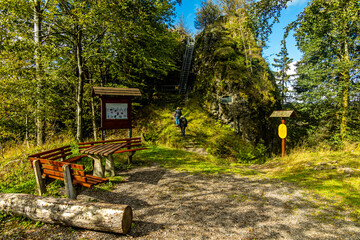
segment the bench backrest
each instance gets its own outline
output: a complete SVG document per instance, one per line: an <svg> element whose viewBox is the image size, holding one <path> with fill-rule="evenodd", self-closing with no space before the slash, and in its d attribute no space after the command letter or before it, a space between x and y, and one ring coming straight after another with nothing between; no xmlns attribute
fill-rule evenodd
<svg viewBox="0 0 360 240"><path fill-rule="evenodd" d="M138 138L132 138L118 139L101 141L87 142L79 143L79 149L89 148L90 147L94 145L104 144L115 143L128 143L126 146L126 147L139 146L141 145L141 139L140 137Z"/></svg>
<svg viewBox="0 0 360 240"><path fill-rule="evenodd" d="M39 158L52 160L56 160L60 159L65 160L66 157L72 154L70 145L68 145L62 147L46 151L34 154L29 156L29 158Z"/></svg>

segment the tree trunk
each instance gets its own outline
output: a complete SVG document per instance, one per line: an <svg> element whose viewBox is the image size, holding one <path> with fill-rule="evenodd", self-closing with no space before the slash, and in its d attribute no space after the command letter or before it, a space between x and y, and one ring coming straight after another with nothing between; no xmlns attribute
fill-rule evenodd
<svg viewBox="0 0 360 240"><path fill-rule="evenodd" d="M28 194L6 194L0 193L0 210L6 212L11 212L16 215L21 215L36 221L88 229L108 232L121 233L126 234L130 230L132 221L132 211L131 206L105 203L79 201L61 198L42 197Z"/></svg>
<svg viewBox="0 0 360 240"><path fill-rule="evenodd" d="M2 159L3 157L3 149L0 141L0 155Z"/></svg>
<svg viewBox="0 0 360 240"><path fill-rule="evenodd" d="M35 50L34 54L36 75L37 84L36 97L37 103L35 116L36 120L36 125L37 145L43 145L45 137L44 134L44 109L43 104L44 100L43 93L43 83L42 76L40 47L41 43L41 20L42 22L41 15L42 15L41 10L41 0L35 0L34 3L34 36Z"/></svg>
<svg viewBox="0 0 360 240"><path fill-rule="evenodd" d="M340 133L343 140L346 137L348 125L348 120L349 102L349 93L350 81L350 77L349 73L343 75L344 79L343 85L344 84L342 92L342 116L340 128Z"/></svg>
<svg viewBox="0 0 360 240"><path fill-rule="evenodd" d="M343 69L341 73L341 79L343 84L341 92L342 96L342 117L340 127L340 134L342 138L343 141L345 137L346 137L348 129L348 118L349 106L349 102L350 96L349 98L350 80L350 73L349 69ZM348 47L347 43L345 41L344 48L344 52L345 52L343 62L348 63L350 58L349 56Z"/></svg>
<svg viewBox="0 0 360 240"><path fill-rule="evenodd" d="M94 97L92 94L90 98L91 102L91 108L92 118L93 132L94 140L97 141L97 132L96 121L95 106ZM92 79L92 84L90 85L94 86L94 82Z"/></svg>
<svg viewBox="0 0 360 240"><path fill-rule="evenodd" d="M83 101L83 95L84 77L85 79L83 67L82 44L81 45L82 38L82 30L80 26L77 26L76 29L77 33L75 41L76 51L76 56L78 73L78 77L77 98L76 96L77 102L76 120L77 128L77 132L76 136L78 142L83 140L82 127L82 123Z"/></svg>

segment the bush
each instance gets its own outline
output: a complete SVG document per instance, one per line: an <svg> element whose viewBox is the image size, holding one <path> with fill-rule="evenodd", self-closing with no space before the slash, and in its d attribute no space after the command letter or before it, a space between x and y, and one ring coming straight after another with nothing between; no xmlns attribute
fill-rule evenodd
<svg viewBox="0 0 360 240"><path fill-rule="evenodd" d="M222 158L230 158L239 163L264 163L266 158L266 149L265 145L261 142L255 147L249 143L241 139L237 134L231 132L227 134L221 134L214 138L210 145L208 149L209 153Z"/></svg>

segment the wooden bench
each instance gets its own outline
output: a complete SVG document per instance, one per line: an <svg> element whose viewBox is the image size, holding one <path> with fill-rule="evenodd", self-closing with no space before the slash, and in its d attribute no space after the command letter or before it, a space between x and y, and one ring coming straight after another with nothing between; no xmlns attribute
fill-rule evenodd
<svg viewBox="0 0 360 240"><path fill-rule="evenodd" d="M119 139L100 141L79 143L79 150L84 149L92 147L95 145L107 144L118 143L126 143L122 148L114 152L113 154L123 153L127 152L131 154L128 157L128 162L131 163L132 157L135 153L137 151L148 149L146 147L142 147L142 145L141 138L125 138L123 139Z"/></svg>
<svg viewBox="0 0 360 240"><path fill-rule="evenodd" d="M88 156L89 155L84 155L72 157L66 159L66 157L72 154L71 151L70 145L30 155L29 158L34 169L39 195L43 195L46 191L46 182L50 179L56 179L64 181L65 185L66 195L72 199L76 199L76 192L74 186L79 186L86 187L90 188L97 184L102 183L109 181L105 178L103 178L86 174L84 171L85 167L82 165L72 163ZM55 161L60 159L63 161Z"/></svg>
<svg viewBox="0 0 360 240"><path fill-rule="evenodd" d="M47 178L56 179L64 181L65 185L65 189L67 197L72 199L76 199L76 193L74 185L77 185L90 188L97 184L107 182L107 179L86 174L84 171L85 167L82 165L65 162L55 161L47 159L37 158L31 158L32 164L33 166L39 193L40 196L46 192L46 187L45 182Z"/></svg>

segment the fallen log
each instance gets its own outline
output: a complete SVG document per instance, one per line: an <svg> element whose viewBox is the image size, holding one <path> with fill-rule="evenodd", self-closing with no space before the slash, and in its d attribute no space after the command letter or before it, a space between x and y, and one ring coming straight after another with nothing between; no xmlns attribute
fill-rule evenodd
<svg viewBox="0 0 360 240"><path fill-rule="evenodd" d="M126 205L113 204L105 203L80 201L62 198L43 197L26 194L8 194L0 193L0 211L25 216L35 221L39 221L48 223L57 224L100 231L126 234L130 230L133 216L131 207Z"/></svg>

